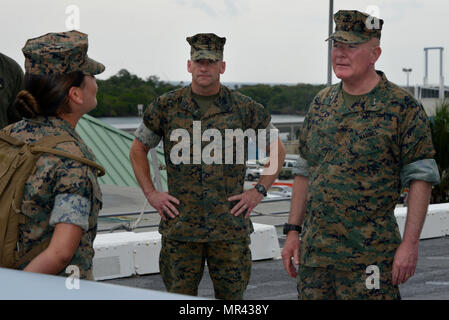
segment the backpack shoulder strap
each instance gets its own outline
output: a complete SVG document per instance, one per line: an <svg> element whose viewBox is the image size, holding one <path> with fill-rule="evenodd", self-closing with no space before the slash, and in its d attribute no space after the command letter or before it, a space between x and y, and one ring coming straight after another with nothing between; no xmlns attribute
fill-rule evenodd
<svg viewBox="0 0 449 320"><path fill-rule="evenodd" d="M45 137L35 143L31 147L31 153L47 153L56 155L71 159L80 162L97 169L98 171L97 173L100 177L105 175L105 169L100 165L93 161L86 158L74 155L67 152L61 151L53 148L60 143L67 142L77 142L74 138L66 134L64 134L57 136L51 136Z"/></svg>
<svg viewBox="0 0 449 320"><path fill-rule="evenodd" d="M24 142L21 141L11 136L0 130L0 139L6 142L7 142L12 145L19 147L24 145Z"/></svg>
<svg viewBox="0 0 449 320"><path fill-rule="evenodd" d="M47 136L42 138L38 141L30 145L36 145L44 147L52 148L54 147L58 144L64 142L75 141L75 139L68 135L64 134L56 136ZM8 143L17 147L21 147L26 143L24 142L11 136L0 130L0 139Z"/></svg>
<svg viewBox="0 0 449 320"><path fill-rule="evenodd" d="M102 166L91 160L62 151L50 148L33 146L32 148L31 146L31 152L34 153L40 152L41 153L47 153L56 155L71 159L85 164L92 167L96 168L98 171L97 175L101 177L105 175L105 170Z"/></svg>
<svg viewBox="0 0 449 320"><path fill-rule="evenodd" d="M46 136L31 144L31 146L41 147L46 148L53 148L56 146L61 143L68 142L77 142L74 138L67 134L60 134L62 135L52 136Z"/></svg>

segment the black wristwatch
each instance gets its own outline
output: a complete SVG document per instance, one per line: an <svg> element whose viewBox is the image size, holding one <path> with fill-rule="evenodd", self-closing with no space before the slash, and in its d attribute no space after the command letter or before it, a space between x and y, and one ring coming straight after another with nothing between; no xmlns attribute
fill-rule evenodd
<svg viewBox="0 0 449 320"><path fill-rule="evenodd" d="M267 191L265 187L266 186L264 186L261 184L257 184L256 183L255 188L257 191L265 196L267 196Z"/></svg>
<svg viewBox="0 0 449 320"><path fill-rule="evenodd" d="M286 223L284 224L283 233L285 235L287 235L289 231L298 231L296 232L301 233L302 229L301 226L297 225L295 225Z"/></svg>

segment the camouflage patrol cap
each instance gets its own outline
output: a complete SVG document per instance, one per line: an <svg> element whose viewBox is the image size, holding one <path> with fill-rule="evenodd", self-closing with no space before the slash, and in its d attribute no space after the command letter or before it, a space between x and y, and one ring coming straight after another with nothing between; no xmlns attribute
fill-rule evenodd
<svg viewBox="0 0 449 320"><path fill-rule="evenodd" d="M87 57L88 41L88 35L75 30L71 31L56 33L49 33L39 37L28 40L22 50L25 57L25 69L27 73L37 75L44 75L65 74L77 71L81 71L88 75L97 75L105 70L104 65Z"/></svg>
<svg viewBox="0 0 449 320"><path fill-rule="evenodd" d="M201 33L190 37L185 38L191 46L191 59L195 61L196 60L205 59L217 61L223 59L223 51L226 38L218 36L212 33Z"/></svg>
<svg viewBox="0 0 449 320"><path fill-rule="evenodd" d="M372 38L375 37L380 39L382 26L384 21L383 20L355 10L339 10L334 16L334 20L336 24L335 31L327 40L334 40L340 42L351 44L355 44L367 42Z"/></svg>

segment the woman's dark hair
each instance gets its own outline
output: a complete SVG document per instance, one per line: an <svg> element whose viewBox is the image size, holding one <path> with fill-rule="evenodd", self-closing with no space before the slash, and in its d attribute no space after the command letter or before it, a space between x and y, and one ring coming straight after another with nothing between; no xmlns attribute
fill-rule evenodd
<svg viewBox="0 0 449 320"><path fill-rule="evenodd" d="M24 80L25 86L25 90L20 91L17 96L15 102L15 107L22 117L29 118L33 118L40 115L49 116L55 116L58 114L71 112L69 105L68 94L71 87L80 87L84 79L85 75L81 72L75 72L68 74L50 75L52 76L25 74Z"/></svg>

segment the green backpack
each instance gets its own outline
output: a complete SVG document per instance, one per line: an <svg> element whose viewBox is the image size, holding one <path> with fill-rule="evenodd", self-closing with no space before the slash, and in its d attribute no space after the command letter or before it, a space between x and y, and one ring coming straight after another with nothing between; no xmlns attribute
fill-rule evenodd
<svg viewBox="0 0 449 320"><path fill-rule="evenodd" d="M11 268L16 268L22 264L30 261L44 250L50 244L50 239L41 243L41 245L35 247L30 251L23 254L17 251L17 246L19 231L19 224L25 223L25 216L20 212L25 183L30 175L34 173L36 163L42 153L48 153L72 159L86 164L98 170L98 176L103 176L105 172L104 168L91 160L58 150L54 149L55 146L64 142L75 141L75 139L66 134L55 136L51 136L45 137L35 143L29 144L25 143L14 138L4 132L0 131L0 267Z"/></svg>

